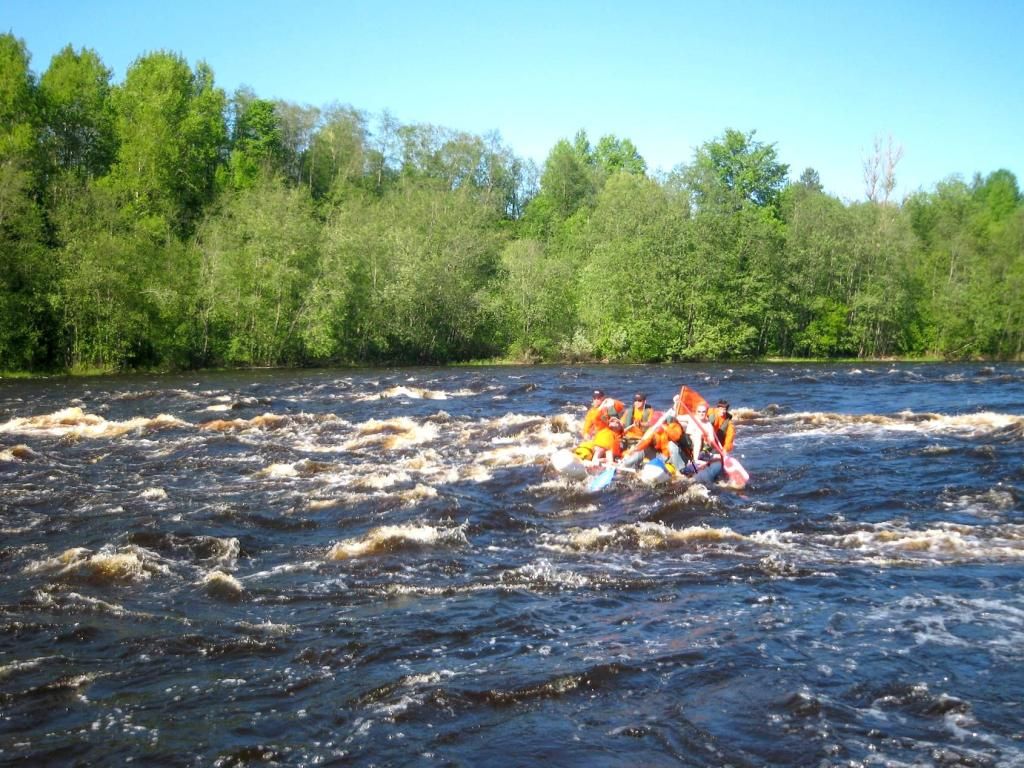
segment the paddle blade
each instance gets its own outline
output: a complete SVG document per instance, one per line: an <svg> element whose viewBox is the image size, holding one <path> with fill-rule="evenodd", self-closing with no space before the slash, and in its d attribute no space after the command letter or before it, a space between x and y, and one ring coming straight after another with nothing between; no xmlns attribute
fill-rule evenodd
<svg viewBox="0 0 1024 768"><path fill-rule="evenodd" d="M749 480L749 474L738 460L729 454L724 454L723 469L730 483L741 488L745 487Z"/></svg>
<svg viewBox="0 0 1024 768"><path fill-rule="evenodd" d="M692 411L696 410L697 406L702 404L707 408L707 401L696 391L684 385L680 391L680 401L683 408L687 413L691 413Z"/></svg>
<svg viewBox="0 0 1024 768"><path fill-rule="evenodd" d="M588 485L590 491L598 491L603 489L610 485L614 479L615 473L615 467L609 467L593 478Z"/></svg>

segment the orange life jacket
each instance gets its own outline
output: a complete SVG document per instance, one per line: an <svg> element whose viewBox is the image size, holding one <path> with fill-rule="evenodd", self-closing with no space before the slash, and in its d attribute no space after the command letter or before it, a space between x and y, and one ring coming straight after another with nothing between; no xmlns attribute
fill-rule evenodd
<svg viewBox="0 0 1024 768"><path fill-rule="evenodd" d="M679 442L682 438L684 434L682 426L674 419L670 419L660 425L653 435L637 444L635 450L640 451L645 449L653 443L655 450L663 456L669 458L668 447L669 442Z"/></svg>
<svg viewBox="0 0 1024 768"><path fill-rule="evenodd" d="M609 421L613 416L621 418L625 408L623 402L610 398L606 398L597 406L592 407L587 413L585 417L582 432L583 438L591 438L601 429L608 427Z"/></svg>
<svg viewBox="0 0 1024 768"><path fill-rule="evenodd" d="M654 438L655 449L665 458L669 458L669 452L668 445L671 441L678 443L683 436L684 432L682 427L677 421L673 420L663 424L661 428L655 433Z"/></svg>
<svg viewBox="0 0 1024 768"><path fill-rule="evenodd" d="M635 405L626 409L626 412L622 420L625 429L624 434L626 438L639 440L646 430L655 419L654 411L651 406L646 405L638 409Z"/></svg>
<svg viewBox="0 0 1024 768"><path fill-rule="evenodd" d="M574 449L574 453L585 461L593 458L596 449L600 448L612 454L613 458L618 459L622 457L621 434L605 426L597 432L593 439L582 443Z"/></svg>
<svg viewBox="0 0 1024 768"><path fill-rule="evenodd" d="M709 409L709 418L711 421L717 437L723 449L727 452L732 452L735 435L735 430L732 421L732 414L717 408Z"/></svg>

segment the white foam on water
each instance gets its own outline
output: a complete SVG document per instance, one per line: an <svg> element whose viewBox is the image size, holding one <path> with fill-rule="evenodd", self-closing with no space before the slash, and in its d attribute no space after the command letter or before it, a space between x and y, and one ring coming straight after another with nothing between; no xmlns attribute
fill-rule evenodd
<svg viewBox="0 0 1024 768"><path fill-rule="evenodd" d="M1017 662L1024 661L1024 605L1000 601L988 597L970 598L948 595L918 595L904 597L891 603L880 605L866 615L868 623L906 631L917 647L929 644L946 647L969 647L976 651L985 650L1004 659ZM959 636L956 632L958 627L971 627L969 639Z"/></svg>
<svg viewBox="0 0 1024 768"><path fill-rule="evenodd" d="M938 523L923 529L912 528L906 521L891 521L869 525L840 534L820 533L807 534L770 529L748 534L750 540L767 547L785 550L789 556L815 568L832 565L838 562L851 563L850 553L856 553L858 562L887 567L918 563L1015 561L1024 559L1024 525L1009 524L973 526L950 523Z"/></svg>
<svg viewBox="0 0 1024 768"><path fill-rule="evenodd" d="M256 474L257 477L265 477L277 479L290 478L298 477L299 473L294 464L274 463L260 470Z"/></svg>
<svg viewBox="0 0 1024 768"><path fill-rule="evenodd" d="M93 554L89 549L82 547L70 548L58 555L29 563L25 568L25 572L31 574L50 574L57 577L74 576L83 577L100 584L109 584L147 580L154 575L169 575L170 570L155 553L138 546L131 545L119 548L108 546Z"/></svg>
<svg viewBox="0 0 1024 768"><path fill-rule="evenodd" d="M218 419L198 424L198 429L222 432L238 432L276 430L284 427L290 422L290 417L269 412L246 419L238 418L230 420Z"/></svg>
<svg viewBox="0 0 1024 768"><path fill-rule="evenodd" d="M101 416L86 413L80 406L72 406L52 413L31 417L17 417L0 425L0 433L29 434L38 434L64 438L95 439L107 437L117 437L130 433L143 433L147 431L174 427L188 427L188 423L168 414L160 414L154 417L138 417L125 421L109 421Z"/></svg>
<svg viewBox="0 0 1024 768"><path fill-rule="evenodd" d="M423 399L430 400L446 400L451 397L470 397L477 394L471 390L462 388L449 391L401 385L386 389L383 392L357 395L354 399L358 401L367 401L379 399L402 398L419 400Z"/></svg>
<svg viewBox="0 0 1024 768"><path fill-rule="evenodd" d="M306 561L304 562L285 563L266 570L256 572L240 577L240 581L261 580L271 578L283 574L288 574L307 571L314 572L318 571L321 566L321 561Z"/></svg>
<svg viewBox="0 0 1024 768"><path fill-rule="evenodd" d="M388 553L396 549L411 546L431 548L438 546L450 546L467 545L468 541L465 535L465 525L441 528L429 525L404 524L383 526L373 529L362 537L344 540L333 545L326 554L327 559L338 560Z"/></svg>
<svg viewBox="0 0 1024 768"><path fill-rule="evenodd" d="M0 664L0 679L15 675L21 672L36 670L48 662L62 658L58 656L46 656L30 659L17 660L4 664Z"/></svg>
<svg viewBox="0 0 1024 768"><path fill-rule="evenodd" d="M244 593L244 588L239 580L233 576L218 569L216 569L207 573L200 582L201 587L211 596L232 599L239 599Z"/></svg>
<svg viewBox="0 0 1024 768"><path fill-rule="evenodd" d="M1010 427L1024 427L1024 416L991 412L946 415L934 413L917 413L910 411L903 411L896 414L851 414L827 412L800 412L764 417L772 426L784 428L791 437L844 434L853 435L883 434L889 432L963 436L975 438L982 437Z"/></svg>
<svg viewBox="0 0 1024 768"><path fill-rule="evenodd" d="M240 621L235 625L240 629L250 632L277 637L287 636L293 634L297 631L297 627L291 624L277 623L268 620L262 622L256 623L245 621Z"/></svg>
<svg viewBox="0 0 1024 768"><path fill-rule="evenodd" d="M566 533L542 534L539 545L559 551L600 551L612 548L646 550L701 547L729 542L741 542L746 538L727 527L715 528L703 525L677 529L661 523L649 522L638 522L611 526L602 525L592 528L577 528Z"/></svg>
<svg viewBox="0 0 1024 768"><path fill-rule="evenodd" d="M952 498L946 497L940 501L940 507L964 514L970 514L980 518L991 519L1000 519L1016 505L1015 497L1003 487L993 487L982 491L966 491Z"/></svg>
<svg viewBox="0 0 1024 768"><path fill-rule="evenodd" d="M500 579L501 585L537 589L542 589L554 587L575 589L586 587L591 583L589 578L572 570L560 567L548 560L543 558L536 561L502 573Z"/></svg>
<svg viewBox="0 0 1024 768"><path fill-rule="evenodd" d="M9 462L17 462L30 461L39 458L39 455L29 447L23 444L19 444L8 448L0 450L0 461Z"/></svg>
<svg viewBox="0 0 1024 768"><path fill-rule="evenodd" d="M378 448L386 450L395 450L424 445L435 441L438 434L437 426L428 422L420 422L408 417L396 417L391 419L381 420L372 419L355 426L356 436L345 442L342 447L346 450L365 450L371 448Z"/></svg>

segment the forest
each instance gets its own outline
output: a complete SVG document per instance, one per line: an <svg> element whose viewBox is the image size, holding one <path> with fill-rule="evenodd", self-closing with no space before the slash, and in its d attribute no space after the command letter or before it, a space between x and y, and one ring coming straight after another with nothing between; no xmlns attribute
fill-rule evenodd
<svg viewBox="0 0 1024 768"><path fill-rule="evenodd" d="M0 371L37 373L399 363L443 364L478 360L647 362L805 358L1023 359L1024 355L1024 206L1016 176L1004 169L938 181L933 189L894 198L900 148L876 140L874 154L864 159L865 201L847 203L827 194L813 167L794 177L756 130L724 129L669 172L653 173L628 137L578 135L556 142L541 167L517 157L497 133L480 136L430 124L401 123L390 114L371 115L349 105L306 106L262 98L245 87L230 95L216 85L212 69L163 50L137 57L118 84L95 50L66 47L37 75L25 43L10 32L0 36Z"/></svg>

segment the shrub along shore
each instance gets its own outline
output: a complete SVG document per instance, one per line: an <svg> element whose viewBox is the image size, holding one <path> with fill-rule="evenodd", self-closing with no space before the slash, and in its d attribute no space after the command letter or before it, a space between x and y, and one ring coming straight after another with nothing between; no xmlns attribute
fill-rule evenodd
<svg viewBox="0 0 1024 768"><path fill-rule="evenodd" d="M877 143L863 202L830 197L813 167L795 176L755 131L724 130L667 173L651 173L631 140L608 135L594 142L583 132L554 144L541 168L520 158L494 134L482 136L334 105L317 109L218 88L211 68L163 51L140 56L117 84L96 51L66 47L38 74L23 42L9 32L0 43L0 369L40 373L356 364L441 364L471 361L632 363L682 361L942 359L1024 359L1024 205L1015 175L998 169L968 180L949 178L897 200L898 152Z"/></svg>

